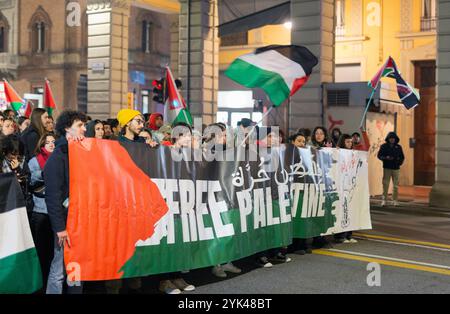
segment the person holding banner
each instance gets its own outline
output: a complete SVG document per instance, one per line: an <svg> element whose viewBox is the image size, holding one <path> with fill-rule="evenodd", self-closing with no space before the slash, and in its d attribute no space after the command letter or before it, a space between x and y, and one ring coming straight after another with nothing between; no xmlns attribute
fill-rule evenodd
<svg viewBox="0 0 450 314"><path fill-rule="evenodd" d="M187 270L182 272L178 272L166 273L159 276L161 280L160 279L159 291L168 294L179 294L183 291L193 291L196 289L194 285L187 283L183 277L184 274L190 272ZM192 146L192 129L190 125L186 123L182 122L177 122L173 127L173 133L171 149L177 151L178 153L186 149L190 149Z"/></svg>
<svg viewBox="0 0 450 314"><path fill-rule="evenodd" d="M333 143L329 140L327 131L325 127L319 126L314 129L311 140L312 146L313 147L317 149L324 148L329 148L333 147ZM324 236L313 237L313 241L312 245L317 248L331 248L332 246L326 239Z"/></svg>
<svg viewBox="0 0 450 314"><path fill-rule="evenodd" d="M354 146L353 137L348 134L343 134L340 138L337 147L341 149L345 149L350 150L354 149ZM340 243L355 243L359 242L357 240L352 238L352 232L350 231L351 232L347 232L339 233L334 235L335 241L335 242Z"/></svg>
<svg viewBox="0 0 450 314"><path fill-rule="evenodd" d="M304 239L294 238L293 241L292 245L288 248L288 252L294 252L299 255L311 254L312 252L311 248L308 245L308 239ZM295 147L305 149L307 146L307 137L305 134L300 131L303 130L307 130L305 129L300 129L297 133L293 135L289 138L289 142L295 146Z"/></svg>
<svg viewBox="0 0 450 314"><path fill-rule="evenodd" d="M393 205L398 207L398 185L399 181L400 169L405 159L402 147L398 144L400 140L395 132L390 132L385 139L386 143L381 146L378 153L378 157L383 163L383 198L381 206L386 206L387 202L389 186L392 177L393 185Z"/></svg>
<svg viewBox="0 0 450 314"><path fill-rule="evenodd" d="M144 129L145 119L143 115L139 111L130 109L123 109L117 114L117 119L122 129L121 133L118 139L119 142L138 143L146 143L152 147L156 147L159 143L152 141L147 142L145 138L141 137L140 135Z"/></svg>
<svg viewBox="0 0 450 314"><path fill-rule="evenodd" d="M51 264L47 287L47 294L62 294L64 281L66 274L64 264L64 248L72 246L66 228L69 204L69 167L68 144L68 140L79 141L84 140L86 117L82 112L68 110L61 113L56 124L56 130L60 137L56 142L56 148L47 161L45 165L43 174L45 187L45 201L55 239L54 256ZM74 283L74 286L69 286L67 292L70 294L80 294L82 291L82 283Z"/></svg>

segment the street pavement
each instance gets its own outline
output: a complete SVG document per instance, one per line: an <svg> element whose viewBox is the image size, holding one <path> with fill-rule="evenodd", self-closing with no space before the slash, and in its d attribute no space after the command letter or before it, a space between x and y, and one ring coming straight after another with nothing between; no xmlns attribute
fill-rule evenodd
<svg viewBox="0 0 450 314"><path fill-rule="evenodd" d="M391 294L404 293L410 294L421 293L450 293L450 212L440 211L429 211L426 207L407 204L396 207L383 208L374 202L371 210L373 230L355 232L355 237L359 242L355 244L333 244L333 248L316 250L311 254L304 255L290 254L291 262L277 265L269 269L258 268L253 262L253 258L247 258L234 263L243 269L243 273L238 275L230 274L226 279L220 279L213 276L210 268L191 271L186 277L188 282L193 284L197 287L195 291L187 294L273 294L370 293L387 293ZM158 276L151 276L143 280L143 293L158 293ZM89 293L105 293L100 290L93 289ZM375 261L379 267L379 274L373 267ZM128 293L126 286L121 293Z"/></svg>
<svg viewBox="0 0 450 314"><path fill-rule="evenodd" d="M394 207L382 208L374 204L371 209L373 230L355 233L358 243L354 244L334 244L332 249L324 250L316 250L310 255L301 256L294 254L288 255L293 259L291 263L277 265L270 269L254 269L241 275L232 278L198 286L195 293L224 293L243 294L254 293L258 294L273 293L390 293L450 293L450 212L429 212L424 206L413 209L409 203L407 207ZM366 269L370 262L377 262L380 266L380 286L368 286L367 277L372 272Z"/></svg>

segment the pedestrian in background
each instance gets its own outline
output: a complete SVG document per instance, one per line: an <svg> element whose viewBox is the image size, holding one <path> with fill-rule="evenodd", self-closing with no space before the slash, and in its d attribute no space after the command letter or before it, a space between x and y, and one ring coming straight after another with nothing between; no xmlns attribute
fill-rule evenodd
<svg viewBox="0 0 450 314"><path fill-rule="evenodd" d="M381 146L378 153L378 157L383 163L383 197L382 201L381 206L386 206L388 197L388 192L391 178L393 182L393 193L392 197L394 206L398 206L398 187L400 171L400 168L404 162L405 157L402 148L399 144L400 140L395 132L390 132L385 139L386 143Z"/></svg>

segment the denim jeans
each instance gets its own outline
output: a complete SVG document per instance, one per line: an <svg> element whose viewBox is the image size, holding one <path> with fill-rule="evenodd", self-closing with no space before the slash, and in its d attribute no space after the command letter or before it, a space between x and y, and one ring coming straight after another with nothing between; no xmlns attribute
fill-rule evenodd
<svg viewBox="0 0 450 314"><path fill-rule="evenodd" d="M46 294L63 294L63 286L65 277L64 266L64 251L63 247L60 247L56 236L56 239L54 249L54 254L49 273Z"/></svg>
<svg viewBox="0 0 450 314"><path fill-rule="evenodd" d="M64 282L67 276L66 274L64 262L64 248L59 246L58 238L55 234L54 256L51 264L50 271L48 279L46 293L49 294L63 294ZM66 292L69 294L82 294L82 282L78 286L68 287Z"/></svg>

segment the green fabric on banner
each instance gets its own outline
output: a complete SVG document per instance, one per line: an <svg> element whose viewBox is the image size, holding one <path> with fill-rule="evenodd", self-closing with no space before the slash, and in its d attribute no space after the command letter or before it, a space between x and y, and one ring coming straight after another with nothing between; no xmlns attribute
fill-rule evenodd
<svg viewBox="0 0 450 314"><path fill-rule="evenodd" d="M221 264L236 260L268 249L289 246L292 242L292 226L291 222L269 226L263 228L253 229L253 214L247 216L247 232L241 233L240 212L237 208L222 214L222 219L225 224L232 223L235 230L235 235L228 237L187 243L183 243L182 234L182 228L180 219L175 219L175 233L176 235L175 244L168 245L166 239L162 240L160 245L150 246L141 246L137 247L133 257L126 263L122 269L124 271L123 278L136 277L154 274L178 271L181 269L189 270ZM273 217L279 217L279 207L277 201L273 201ZM212 227L211 217L205 214L204 219L205 227Z"/></svg>

